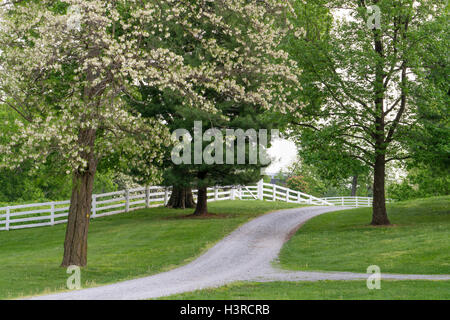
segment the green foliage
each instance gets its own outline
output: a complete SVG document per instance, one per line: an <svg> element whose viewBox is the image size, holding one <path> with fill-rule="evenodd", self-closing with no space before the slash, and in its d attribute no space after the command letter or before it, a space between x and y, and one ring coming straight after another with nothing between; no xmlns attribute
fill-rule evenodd
<svg viewBox="0 0 450 320"><path fill-rule="evenodd" d="M43 165L39 171L30 174L29 168L23 166L19 169L14 170L0 169L0 203L7 205L37 202L67 200L71 198L72 184L71 177L54 171L47 165ZM116 175L111 172L99 173L95 176L93 193L104 193L118 190L117 179Z"/></svg>
<svg viewBox="0 0 450 320"><path fill-rule="evenodd" d="M171 131L182 128L188 130L194 138L193 126L195 121L201 121L203 131L213 128L217 128L222 131L225 137L225 129L236 129L240 128L244 130L264 128L269 130L276 126L269 112L244 104L231 104L225 101L216 105L218 112L214 114L200 110L194 110L184 107L181 103L173 94L156 91L143 85L140 90L143 103L130 101L130 105L141 113L145 117L159 117L165 120ZM180 187L190 187L237 184L244 184L257 181L260 177L261 164L249 165L249 143L247 139L246 146L246 164L194 164L193 151L191 155L191 164L174 165L170 155L173 145L169 146L165 151L165 160L160 167L163 171L164 185L176 185ZM140 168L133 168L131 174L140 176ZM226 156L226 147L225 142L223 146L224 154L224 163ZM206 146L212 142L203 142L202 151ZM192 141L190 150L194 151L194 141ZM237 163L237 155L235 151L235 163Z"/></svg>
<svg viewBox="0 0 450 320"><path fill-rule="evenodd" d="M393 183L388 186L388 197L395 199L404 200L431 197L445 195L450 195L450 180L449 169L446 168L432 167L424 165L419 165L421 166L412 167L409 171L405 179L400 183Z"/></svg>
<svg viewBox="0 0 450 320"><path fill-rule="evenodd" d="M450 45L450 39L448 35L450 24L447 14L428 23L423 31L423 35L427 40L421 48L420 56L423 61L421 72L421 76L413 88L414 92L414 102L417 107L417 125L408 129L408 139L411 156L414 161L410 166L428 166L430 170L436 169L437 173L441 175L449 175L450 161L450 119L449 115L450 95L450 85L448 76L450 72L448 49Z"/></svg>
<svg viewBox="0 0 450 320"><path fill-rule="evenodd" d="M342 178L337 175L325 175L321 170L325 166L317 165L309 165L300 161L290 168L290 177L287 182L289 187L318 197L347 196L351 196L351 183L352 177L348 177L344 174ZM371 177L368 175L362 174L358 175L357 196L372 196L371 189Z"/></svg>

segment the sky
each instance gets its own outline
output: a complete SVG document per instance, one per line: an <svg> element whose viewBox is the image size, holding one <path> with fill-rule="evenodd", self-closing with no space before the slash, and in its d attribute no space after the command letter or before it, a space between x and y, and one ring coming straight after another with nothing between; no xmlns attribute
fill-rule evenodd
<svg viewBox="0 0 450 320"><path fill-rule="evenodd" d="M284 139L278 139L273 143L271 148L269 148L268 153L273 159L272 164L264 171L267 173L278 173L282 169L284 171L296 161L297 157L297 149L294 142Z"/></svg>

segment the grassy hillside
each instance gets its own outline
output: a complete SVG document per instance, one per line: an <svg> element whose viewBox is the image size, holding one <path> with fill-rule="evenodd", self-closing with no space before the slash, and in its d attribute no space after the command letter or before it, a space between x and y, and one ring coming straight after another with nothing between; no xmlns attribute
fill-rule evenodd
<svg viewBox="0 0 450 320"><path fill-rule="evenodd" d="M210 211L217 216L205 218L186 218L193 210L178 210L163 208L154 208L92 220L89 233L88 266L81 270L82 287L95 286L158 273L186 263L194 258L235 229L239 225L261 214L279 209L298 207L298 205L279 202L245 201L221 201L210 204ZM68 275L65 269L59 267L62 259L65 225L0 232L0 299L11 298L61 290L65 289Z"/></svg>
<svg viewBox="0 0 450 320"><path fill-rule="evenodd" d="M283 248L280 255L280 263L283 268L295 270L320 270L366 272L368 266L377 265L381 268L381 272L417 274L450 274L450 196L414 200L396 203L388 206L388 214L393 226L383 227L374 227L369 225L371 218L371 208L362 208L330 213L317 217L307 222L291 239Z"/></svg>

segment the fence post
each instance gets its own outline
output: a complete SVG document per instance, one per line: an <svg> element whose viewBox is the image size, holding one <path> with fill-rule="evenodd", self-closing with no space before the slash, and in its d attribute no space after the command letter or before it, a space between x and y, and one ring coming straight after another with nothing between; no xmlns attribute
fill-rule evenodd
<svg viewBox="0 0 450 320"><path fill-rule="evenodd" d="M125 191L125 198L126 202L125 207L125 212L129 212L129 191L127 188Z"/></svg>
<svg viewBox="0 0 450 320"><path fill-rule="evenodd" d="M370 197L368 197L367 200L367 206L370 207Z"/></svg>
<svg viewBox="0 0 450 320"><path fill-rule="evenodd" d="M264 200L263 185L264 182L262 178L258 183L257 185L258 191L258 199L260 200Z"/></svg>
<svg viewBox="0 0 450 320"><path fill-rule="evenodd" d="M55 205L53 201L51 204L51 216L50 220L52 226L53 225L55 224Z"/></svg>
<svg viewBox="0 0 450 320"><path fill-rule="evenodd" d="M230 190L230 198L231 200L235 200L235 189L233 186Z"/></svg>
<svg viewBox="0 0 450 320"><path fill-rule="evenodd" d="M216 186L214 186L214 200L217 201L218 199L218 187Z"/></svg>
<svg viewBox="0 0 450 320"><path fill-rule="evenodd" d="M301 195L299 191L297 191L297 203L301 203Z"/></svg>
<svg viewBox="0 0 450 320"><path fill-rule="evenodd" d="M274 184L272 184L273 188L273 201L276 201L276 185Z"/></svg>
<svg viewBox="0 0 450 320"><path fill-rule="evenodd" d="M239 199L242 200L242 187L239 187Z"/></svg>
<svg viewBox="0 0 450 320"><path fill-rule="evenodd" d="M6 207L6 221L5 226L7 231L9 231L10 227L10 208L8 207Z"/></svg>
<svg viewBox="0 0 450 320"><path fill-rule="evenodd" d="M164 202L164 206L166 206L168 202L168 187L165 187Z"/></svg>
<svg viewBox="0 0 450 320"><path fill-rule="evenodd" d="M150 187L148 186L146 186L145 195L145 204L146 208L149 208L150 204Z"/></svg>
<svg viewBox="0 0 450 320"><path fill-rule="evenodd" d="M92 197L92 210L91 208L92 214L92 218L95 218L96 216L96 198L97 198L95 194L93 194Z"/></svg>
<svg viewBox="0 0 450 320"><path fill-rule="evenodd" d="M308 204L312 204L312 197L310 194L309 197Z"/></svg>
<svg viewBox="0 0 450 320"><path fill-rule="evenodd" d="M344 197L341 197L341 205L344 206Z"/></svg>
<svg viewBox="0 0 450 320"><path fill-rule="evenodd" d="M356 196L356 207L358 207L358 196Z"/></svg>
<svg viewBox="0 0 450 320"><path fill-rule="evenodd" d="M286 202L289 202L289 189L286 189Z"/></svg>

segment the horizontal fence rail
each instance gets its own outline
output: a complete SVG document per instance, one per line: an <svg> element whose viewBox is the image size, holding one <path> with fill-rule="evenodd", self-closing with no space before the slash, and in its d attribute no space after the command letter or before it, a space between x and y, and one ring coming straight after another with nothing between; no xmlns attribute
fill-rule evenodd
<svg viewBox="0 0 450 320"><path fill-rule="evenodd" d="M274 184L265 183L261 180L256 185L217 187L208 188L208 201L233 200L256 200L277 201L313 205L362 207L361 206L372 206L372 198L366 197L334 197L320 198ZM97 218L131 211L146 208L156 207L166 205L171 195L171 188L158 186L149 186L113 192L92 195L92 204L91 218ZM0 231L55 225L67 222L67 217L69 212L70 200L60 201L0 207ZM193 190L193 198L197 199L197 190Z"/></svg>
<svg viewBox="0 0 450 320"><path fill-rule="evenodd" d="M374 198L370 197L350 196L352 197L328 197L322 198L333 205L338 206L364 207L371 207L373 203L373 199ZM386 203L390 203L394 201L391 199L386 199Z"/></svg>

